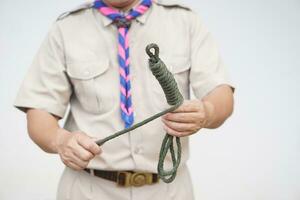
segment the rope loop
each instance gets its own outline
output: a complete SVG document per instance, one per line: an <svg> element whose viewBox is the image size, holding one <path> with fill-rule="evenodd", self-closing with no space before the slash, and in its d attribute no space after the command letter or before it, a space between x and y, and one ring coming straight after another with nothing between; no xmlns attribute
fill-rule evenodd
<svg viewBox="0 0 300 200"><path fill-rule="evenodd" d="M146 51L149 56L149 67L153 74L159 82L164 92L166 98L169 105L181 105L184 99L179 90L176 82L171 72L167 68L165 64L160 60L159 55L159 47L155 44L150 44L146 47ZM162 145L160 150L158 166L157 168L159 177L165 182L168 183L172 182L175 178L181 159L181 145L180 138L176 136L177 156L176 155L174 148L173 140L174 136L170 136L167 132L162 143ZM172 160L173 166L170 170L164 170L164 162L166 158L168 152L170 152ZM150 49L154 49L154 56Z"/></svg>
<svg viewBox="0 0 300 200"><path fill-rule="evenodd" d="M176 156L174 148L173 139L175 137L168 134L166 134L164 140L163 140L159 156L159 160L157 168L158 174L161 179L165 182L168 183L172 182L175 178L177 173L177 170L179 166L181 159L181 145L180 138L175 136L176 140L177 152L177 156ZM166 158L168 152L169 150L171 155L173 167L169 170L165 170L164 167L164 161Z"/></svg>
<svg viewBox="0 0 300 200"><path fill-rule="evenodd" d="M154 63L158 62L159 58L159 48L156 44L152 43L148 45L147 45L146 49L146 53L147 53L150 59L148 60L153 63ZM154 55L153 52L150 51L153 49L154 49Z"/></svg>

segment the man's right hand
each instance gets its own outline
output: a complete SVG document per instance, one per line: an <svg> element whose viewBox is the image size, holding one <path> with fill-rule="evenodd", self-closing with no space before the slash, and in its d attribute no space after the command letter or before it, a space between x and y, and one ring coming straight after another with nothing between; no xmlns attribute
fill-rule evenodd
<svg viewBox="0 0 300 200"><path fill-rule="evenodd" d="M88 164L90 160L101 153L101 149L100 148L95 142L95 140L84 133L79 131L73 132L72 133L60 128L57 135L56 142L56 149L58 154L59 154L62 161L65 165L75 170L81 170L87 167Z"/></svg>

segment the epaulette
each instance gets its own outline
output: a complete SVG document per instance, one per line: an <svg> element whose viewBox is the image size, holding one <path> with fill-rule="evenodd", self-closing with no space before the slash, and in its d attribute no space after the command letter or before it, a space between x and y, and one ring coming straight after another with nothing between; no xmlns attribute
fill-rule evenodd
<svg viewBox="0 0 300 200"><path fill-rule="evenodd" d="M79 6L73 9L63 13L60 15L59 16L57 19L58 20L60 20L70 15L71 14L78 12L82 10L87 9L93 7L93 3L91 2L87 2L83 4L82 4Z"/></svg>
<svg viewBox="0 0 300 200"><path fill-rule="evenodd" d="M184 1L180 0L155 0L156 4L168 7L179 7L189 10L191 10L190 6L187 5Z"/></svg>

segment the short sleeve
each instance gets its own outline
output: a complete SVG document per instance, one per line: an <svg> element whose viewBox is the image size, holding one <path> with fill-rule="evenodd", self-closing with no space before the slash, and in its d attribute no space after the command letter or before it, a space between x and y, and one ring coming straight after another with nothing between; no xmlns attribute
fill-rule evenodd
<svg viewBox="0 0 300 200"><path fill-rule="evenodd" d="M202 22L200 18L196 13L192 12L191 29L191 59L190 82L192 89L194 93L197 98L201 99L205 96L211 91L219 85L224 84L229 85L234 93L235 89L235 86L232 82L229 75L228 70L223 63L222 59L219 52L218 47L211 34Z"/></svg>
<svg viewBox="0 0 300 200"><path fill-rule="evenodd" d="M32 65L30 66L20 87L14 102L13 106L26 113L27 108L32 108L41 109L60 117L63 118L65 114L72 91L70 82L66 74L63 44L61 34L57 22L55 22L52 26L33 60Z"/></svg>

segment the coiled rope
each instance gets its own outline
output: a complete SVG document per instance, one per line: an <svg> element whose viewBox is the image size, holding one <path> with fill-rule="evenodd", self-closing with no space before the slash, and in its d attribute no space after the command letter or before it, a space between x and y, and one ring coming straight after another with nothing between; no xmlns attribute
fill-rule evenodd
<svg viewBox="0 0 300 200"><path fill-rule="evenodd" d="M126 133L139 127L144 125L149 122L167 113L175 110L183 103L184 99L179 90L176 82L171 72L167 68L163 61L159 57L159 47L155 44L150 44L146 46L146 52L149 57L149 67L153 75L155 76L163 90L168 103L171 107L148 118L142 121L135 124L130 127L117 132L103 139L96 141L99 146L110 140ZM158 175L165 183L170 183L175 179L176 175L181 159L181 145L180 138L176 136L177 156L174 149L174 136L170 135L167 132L162 142L161 149L160 149L158 165L157 167ZM170 151L173 167L169 170L164 170L164 161L168 152ZM153 48L154 53L150 52Z"/></svg>

